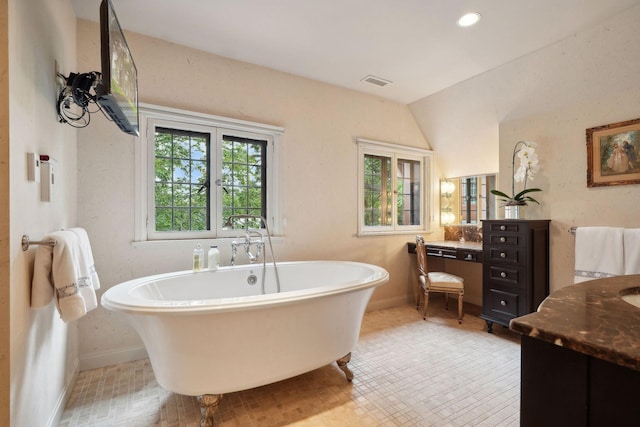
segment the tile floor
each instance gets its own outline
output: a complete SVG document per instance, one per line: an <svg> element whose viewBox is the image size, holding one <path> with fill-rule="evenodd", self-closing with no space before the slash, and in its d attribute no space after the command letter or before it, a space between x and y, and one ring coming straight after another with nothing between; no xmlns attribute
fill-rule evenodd
<svg viewBox="0 0 640 427"><path fill-rule="evenodd" d="M466 307L464 323L460 326L455 319L455 310L445 311L441 303L435 300L430 303L430 316L426 322L410 305L365 313L360 339L349 365L355 376L353 383L347 383L342 372L333 364L291 379L249 390L225 395L215 417L216 426L270 427L275 426L326 426L517 426L519 422L520 349L518 336L505 328L494 326L494 334L488 334L475 306ZM196 398L174 394L161 388L156 382L148 359L81 372L59 425L65 427L88 426L198 426L200 415Z"/></svg>

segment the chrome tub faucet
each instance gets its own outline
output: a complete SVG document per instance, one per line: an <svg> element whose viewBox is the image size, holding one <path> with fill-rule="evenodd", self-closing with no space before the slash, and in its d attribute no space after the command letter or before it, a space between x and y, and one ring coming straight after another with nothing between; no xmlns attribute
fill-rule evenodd
<svg viewBox="0 0 640 427"><path fill-rule="evenodd" d="M250 263L254 263L260 258L264 245L263 234L258 230L249 230L247 227L244 237L244 241L240 243L234 240L231 244L232 250L231 265L235 264L238 246L242 245L249 259ZM271 235L268 224L265 218L259 215L241 214L231 215L223 226L232 226L234 219L259 219L264 225L266 231L276 280L277 292L281 291L280 281L276 262L272 244ZM262 293L265 294L266 260L266 255L263 256ZM256 254L251 253L251 245L256 246ZM255 239L250 238L252 234L258 237Z"/></svg>
<svg viewBox="0 0 640 427"><path fill-rule="evenodd" d="M239 245L243 247L248 258L250 263L256 262L261 256L264 245L263 237L261 233L257 230L247 230L244 236L244 240L242 242L232 241L231 245L232 251L231 261L231 265L234 265L237 254L237 249ZM251 249L252 244L256 248L256 252L254 255ZM251 235L258 237L252 240Z"/></svg>

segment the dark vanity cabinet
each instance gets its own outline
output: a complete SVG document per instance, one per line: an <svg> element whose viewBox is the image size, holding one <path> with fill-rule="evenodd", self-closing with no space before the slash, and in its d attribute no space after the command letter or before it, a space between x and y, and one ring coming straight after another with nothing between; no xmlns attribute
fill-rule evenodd
<svg viewBox="0 0 640 427"><path fill-rule="evenodd" d="M570 427L574 426L605 427L640 426L639 394L640 382L640 309L619 297L638 287L639 275L625 275L587 281L576 285L565 286L551 294L545 301L540 310L514 319L510 323L510 329L521 334L521 370L520 427Z"/></svg>
<svg viewBox="0 0 640 427"><path fill-rule="evenodd" d="M491 333L494 322L508 327L511 319L533 312L549 293L549 220L483 220L483 297L481 318L487 322L487 330Z"/></svg>
<svg viewBox="0 0 640 427"><path fill-rule="evenodd" d="M612 427L639 426L638 391L640 384L640 371L629 368L525 335L523 335L521 346L521 392L520 427L569 427L573 426Z"/></svg>

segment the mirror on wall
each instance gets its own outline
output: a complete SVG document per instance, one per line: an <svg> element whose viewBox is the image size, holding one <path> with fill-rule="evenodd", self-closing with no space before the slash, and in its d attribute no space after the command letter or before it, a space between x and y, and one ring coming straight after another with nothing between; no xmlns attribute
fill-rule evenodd
<svg viewBox="0 0 640 427"><path fill-rule="evenodd" d="M490 191L496 187L496 174L489 175L481 175L443 179L440 183L441 225L455 225L478 224L484 219L492 219L496 218L496 198Z"/></svg>

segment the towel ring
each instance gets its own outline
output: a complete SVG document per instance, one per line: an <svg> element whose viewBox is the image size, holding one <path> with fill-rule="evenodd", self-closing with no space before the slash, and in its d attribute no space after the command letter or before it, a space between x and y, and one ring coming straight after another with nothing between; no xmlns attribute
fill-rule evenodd
<svg viewBox="0 0 640 427"><path fill-rule="evenodd" d="M23 252L28 250L30 245L39 245L56 246L57 242L56 240L31 241L28 235L23 235L21 241L22 248Z"/></svg>

